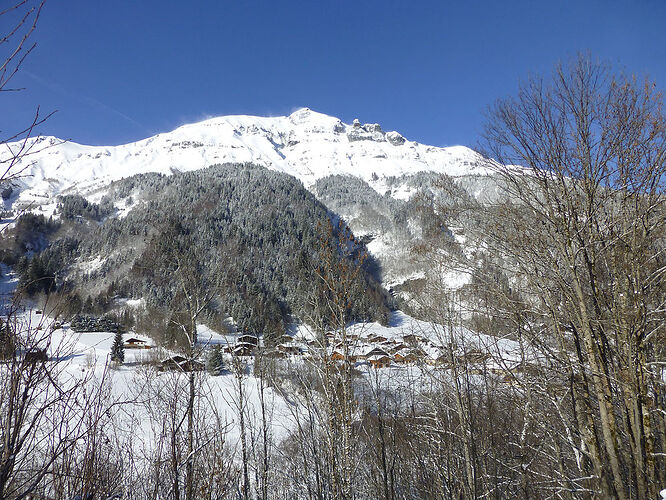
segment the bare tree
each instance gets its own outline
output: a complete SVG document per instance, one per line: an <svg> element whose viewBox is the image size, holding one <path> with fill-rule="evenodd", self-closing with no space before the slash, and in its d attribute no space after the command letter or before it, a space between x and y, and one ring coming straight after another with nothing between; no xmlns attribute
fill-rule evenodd
<svg viewBox="0 0 666 500"><path fill-rule="evenodd" d="M37 26L44 4L46 0L16 0L0 9L0 20L7 29L0 37L0 94L16 92L22 89L11 87L11 82L17 74L28 56L36 47L36 43L31 39ZM44 148L33 136L34 129L45 121L54 113L42 114L38 106L29 124L17 131L4 132L0 136L0 186L4 186L12 180L21 176L26 166L18 167L21 159Z"/></svg>
<svg viewBox="0 0 666 500"><path fill-rule="evenodd" d="M517 97L501 100L490 110L485 137L488 153L502 195L497 203L472 205L445 214L466 228L470 244L480 243L487 267L474 267L471 303L485 308L487 325L505 330L532 353L541 377L530 385L529 402L545 410L548 406L567 437L562 443L578 465L547 486L563 494L593 494L621 498L655 498L658 484L665 484L663 382L666 249L665 232L666 123L661 96L651 81L612 72L610 68L582 56L555 69L552 79L532 78L520 88Z"/></svg>
<svg viewBox="0 0 666 500"><path fill-rule="evenodd" d="M80 376L72 376L68 373L66 360L71 354L76 338L54 343L48 323L41 314L38 321L32 321L30 314L20 313L14 309L9 313L6 325L13 338L14 352L0 364L0 484L0 498L19 499L37 493L48 493L53 489L61 461L93 434L98 425L105 404L103 384L99 385L91 384L92 371L85 372Z"/></svg>

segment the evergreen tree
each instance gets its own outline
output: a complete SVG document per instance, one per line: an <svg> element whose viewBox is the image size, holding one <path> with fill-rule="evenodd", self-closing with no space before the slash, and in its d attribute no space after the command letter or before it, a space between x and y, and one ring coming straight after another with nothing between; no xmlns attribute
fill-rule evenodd
<svg viewBox="0 0 666 500"><path fill-rule="evenodd" d="M4 322L0 319L0 359L7 359L11 358L14 354L15 349L15 345L12 331L10 326L8 322Z"/></svg>
<svg viewBox="0 0 666 500"><path fill-rule="evenodd" d="M212 375L219 375L223 371L225 367L225 363L224 356L221 346L215 345L209 352L207 359L206 367L208 372Z"/></svg>
<svg viewBox="0 0 666 500"><path fill-rule="evenodd" d="M113 344L111 350L111 360L120 363L124 363L124 345L121 332L117 331L115 334Z"/></svg>

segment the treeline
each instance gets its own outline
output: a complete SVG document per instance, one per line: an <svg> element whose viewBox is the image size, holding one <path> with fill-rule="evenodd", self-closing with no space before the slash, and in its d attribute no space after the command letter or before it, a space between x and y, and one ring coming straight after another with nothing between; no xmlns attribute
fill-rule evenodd
<svg viewBox="0 0 666 500"><path fill-rule="evenodd" d="M167 176L155 174L140 175L115 183L101 205L90 203L79 196L62 197L59 206L63 218L61 230L51 235L49 247L31 258L24 258L17 267L25 290L29 293L60 291L69 295L78 294L84 305L90 296L99 304L98 296L144 298L149 309L168 316L178 309L178 273L195 272L215 293L206 310L207 319L219 321L231 315L241 330L281 335L291 315L306 319L315 313L311 299L324 239L331 215L298 181L289 176L251 165L223 165L190 173ZM371 258L366 258L356 286L357 298L349 307L348 320L385 321L389 310L388 299L372 272L376 267ZM78 216L100 221L121 201L134 207L122 218L108 218L101 224L80 224L73 220ZM326 244L335 246L342 226L332 227L333 239ZM358 253L366 253L362 243L354 241ZM349 258L338 252L338 259Z"/></svg>
<svg viewBox="0 0 666 500"><path fill-rule="evenodd" d="M114 205L110 198L104 196L99 204L93 203L78 195L66 195L60 197L57 207L61 217L64 219L74 219L78 217L99 221L105 217L111 215L114 211Z"/></svg>

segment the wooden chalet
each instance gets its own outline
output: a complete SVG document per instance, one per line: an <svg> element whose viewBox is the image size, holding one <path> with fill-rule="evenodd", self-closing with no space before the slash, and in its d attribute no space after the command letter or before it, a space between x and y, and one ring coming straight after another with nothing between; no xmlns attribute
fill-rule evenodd
<svg viewBox="0 0 666 500"><path fill-rule="evenodd" d="M367 359L368 357L380 355L381 356L389 356L388 352L387 352L383 349L380 347L376 347L376 346L364 354Z"/></svg>
<svg viewBox="0 0 666 500"><path fill-rule="evenodd" d="M160 369L164 371L169 370L188 372L197 371L203 371L205 368L204 364L196 360L191 360L179 355L175 355L160 362Z"/></svg>
<svg viewBox="0 0 666 500"><path fill-rule="evenodd" d="M461 356L457 357L458 362L463 363L465 362L473 364L483 364L491 357L488 353L475 349L468 351Z"/></svg>
<svg viewBox="0 0 666 500"><path fill-rule="evenodd" d="M372 367L377 368L382 368L390 366L391 360L389 356L387 355L375 354L366 358L368 362Z"/></svg>
<svg viewBox="0 0 666 500"><path fill-rule="evenodd" d="M277 350L282 353L287 354L295 355L299 355L302 353L301 348L293 344L287 343L283 344L278 344L277 346Z"/></svg>
<svg viewBox="0 0 666 500"><path fill-rule="evenodd" d="M407 348L410 347L403 343L396 343L390 346L390 350L392 354L395 354L403 350L409 349Z"/></svg>
<svg viewBox="0 0 666 500"><path fill-rule="evenodd" d="M424 358L417 353L413 351L405 350L404 349L399 351L394 354L394 362L402 364L414 364L422 360Z"/></svg>
<svg viewBox="0 0 666 500"><path fill-rule="evenodd" d="M411 343L415 343L423 341L423 337L419 335L413 334L408 334L403 336L403 340L406 342Z"/></svg>
<svg viewBox="0 0 666 500"><path fill-rule="evenodd" d="M423 358L426 364L433 366L439 366L445 368L450 367L451 360L450 353L446 352L442 352L438 350L428 350L427 354L424 352Z"/></svg>
<svg viewBox="0 0 666 500"><path fill-rule="evenodd" d="M333 350L333 352L331 354L330 359L334 361L341 361L345 360L345 357L343 352L337 350Z"/></svg>
<svg viewBox="0 0 666 500"><path fill-rule="evenodd" d="M239 344L250 344L256 347L259 343L259 338L257 337L258 336L245 334L238 337L236 342L237 346Z"/></svg>
<svg viewBox="0 0 666 500"><path fill-rule="evenodd" d="M132 337L124 341L124 349L149 349L152 347L146 343L147 341L140 339Z"/></svg>
<svg viewBox="0 0 666 500"><path fill-rule="evenodd" d="M232 348L231 354L237 356L252 356L257 347L255 344L244 342L239 342Z"/></svg>

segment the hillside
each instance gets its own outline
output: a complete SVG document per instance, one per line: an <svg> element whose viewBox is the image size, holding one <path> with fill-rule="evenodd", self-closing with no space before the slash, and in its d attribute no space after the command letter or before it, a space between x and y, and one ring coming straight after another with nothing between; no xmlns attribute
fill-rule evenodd
<svg viewBox="0 0 666 500"><path fill-rule="evenodd" d="M60 291L75 295L84 312L105 312L114 297L120 296L144 301L147 307L161 311L168 316L181 308L184 281L192 288L186 293L210 297L205 316L218 323L232 316L240 330L280 336L291 315L306 319L318 314L313 298L319 294L320 283L316 275L327 252L331 255L330 265L340 266L344 260L351 261L363 250L362 244L354 242L347 253L337 251L345 232L343 227L329 227L329 211L293 177L252 165L233 164L168 176L157 174L138 175L112 184L102 204L98 205L76 196L62 197L57 208L59 223L33 224L34 231L49 239L48 247L28 260L23 258L18 263L23 285L32 293L43 291ZM374 277L371 259L366 261L352 284L356 298L348 313L348 319L386 321L388 306L387 297ZM122 217L112 211L115 204L126 208Z"/></svg>
<svg viewBox="0 0 666 500"><path fill-rule="evenodd" d="M94 203L111 203L109 195L112 182L147 173L170 175L200 170L216 164L248 162L296 178L335 214L344 219L357 236L362 237L378 264L377 275L387 289L423 275L425 268L410 255L413 245L432 232L417 211L423 196L432 197L434 184L444 175L456 180L462 192L483 200L494 195L495 183L481 156L466 147L434 147L407 140L397 132L384 132L379 124L343 123L339 119L303 108L285 117L230 116L213 118L133 143L116 146L86 146L49 137L35 138L28 153L15 168L23 174L3 190L3 201L7 216L27 209L36 214L59 217L59 196L79 195ZM123 217L131 207L119 199L105 209L110 217ZM446 229L440 236L452 240Z"/></svg>

